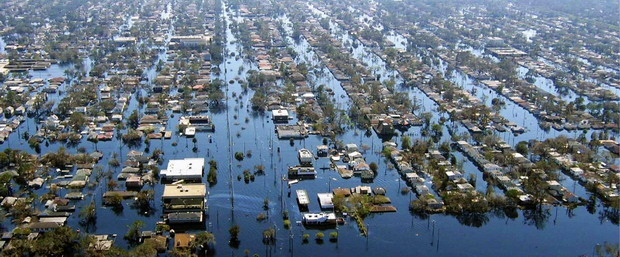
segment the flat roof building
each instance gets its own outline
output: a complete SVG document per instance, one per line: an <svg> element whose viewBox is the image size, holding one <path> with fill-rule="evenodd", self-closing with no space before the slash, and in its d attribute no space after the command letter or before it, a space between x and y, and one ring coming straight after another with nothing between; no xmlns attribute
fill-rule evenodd
<svg viewBox="0 0 620 257"><path fill-rule="evenodd" d="M272 118L275 123L287 123L289 119L289 114L287 110L283 109L278 109L276 110L272 110Z"/></svg>
<svg viewBox="0 0 620 257"><path fill-rule="evenodd" d="M164 179L173 181L178 180L201 181L204 171L205 162L204 158L186 158L179 160L170 160L168 164L167 169L161 171L160 175Z"/></svg>
<svg viewBox="0 0 620 257"><path fill-rule="evenodd" d="M318 197L321 209L333 209L334 207L332 200L333 200L333 194L331 193L318 193L317 195Z"/></svg>
<svg viewBox="0 0 620 257"><path fill-rule="evenodd" d="M206 207L206 201L205 197L207 193L207 188L205 183L198 183L196 184L175 184L165 185L164 191L162 197L164 207L163 209L164 215L169 223L200 223L204 221L204 211Z"/></svg>
<svg viewBox="0 0 620 257"><path fill-rule="evenodd" d="M206 184L202 183L198 183L196 184L173 184L165 185L164 191L162 197L164 201L168 199L182 199L201 198L205 198L207 190Z"/></svg>

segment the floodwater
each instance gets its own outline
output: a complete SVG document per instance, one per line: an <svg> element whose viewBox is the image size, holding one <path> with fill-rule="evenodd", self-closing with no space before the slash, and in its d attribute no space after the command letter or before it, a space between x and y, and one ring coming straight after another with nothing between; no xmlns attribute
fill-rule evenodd
<svg viewBox="0 0 620 257"><path fill-rule="evenodd" d="M169 140L152 140L148 150L162 149L166 160L159 168L166 169L167 160L190 157L200 157L218 162L218 183L209 187L207 218L205 225L193 227L190 231L208 230L216 235L216 256L242 256L245 250L265 256L522 256L577 256L591 253L596 245L606 242L618 243L618 226L606 219L601 204L591 215L583 205L569 212L565 207L548 206L541 212L517 211L515 216L501 212L467 217L460 217L438 214L424 218L413 215L408 211L408 203L416 197L411 194L401 194L401 188L407 186L381 155L382 140L375 135L366 136L364 131L352 129L338 138L344 142L370 146L363 154L368 162L376 162L379 166L378 175L370 186L384 186L393 205L399 210L395 213L373 214L366 218L370 236L363 238L352 218L344 225L324 231L327 236L336 230L339 234L339 241L318 243L313 239L318 230L305 228L296 224L302 216L296 204L295 189L306 189L311 197L310 211L320 211L315 194L339 187L353 187L363 184L358 177L343 179L333 170L320 168L329 167L328 159L316 159L315 166L320 173L315 180L303 180L289 188L282 179L288 167L297 164L297 150L304 148L314 151L324 140L317 135L301 140L278 140L274 133L274 126L268 114L258 114L248 108L252 93L244 93L237 79L224 90L228 98L223 110L211 112L216 129L213 133L197 133L196 142L176 134ZM121 237L135 220L143 220L146 225L143 230L153 230L162 213L161 196L164 185L144 186L156 190L155 209L152 213L141 213L131 207L131 201L125 201L123 210L119 213L101 205L101 195L106 190L104 181L99 187L84 189L86 199L72 202L80 207L86 205L92 200L98 204L98 217L96 227L88 229L90 233L119 235L116 243L123 247L127 245ZM507 100L507 105L501 114L520 125L525 125L529 131L517 137L509 133L500 136L513 145L523 140L553 137L565 132L540 132L533 116ZM220 67L223 72L218 77L227 82L233 78L242 77L257 64L236 58L240 47L231 31L226 29L226 51L236 56L226 55L224 63ZM116 139L96 144L84 140L77 146L67 148L73 154L82 146L90 153L96 148L106 154L99 164L106 170L112 169L106 165L116 152L122 163L131 149L145 151L146 144L131 148ZM324 84L333 89L339 108L346 108L350 103L339 83L330 73L324 70L314 76L317 85ZM28 119L0 148L18 148L34 153L21 138L24 132L35 133L37 125L34 120ZM318 65L318 59L306 41L295 43L288 37L288 41L300 55L296 61ZM360 45L354 55L381 73L391 74L378 59L373 57ZM486 185L478 168L459 153L454 153L461 160L465 160L464 168L467 174L477 174L477 190L486 191ZM236 178L246 170L255 171L255 165L264 165L267 171L248 184ZM428 112L437 108L433 102L415 89L406 89ZM229 228L233 225L239 225L241 229L238 249L228 246ZM34 77L50 78L63 75L65 67L54 65L45 72L31 73ZM265 245L262 241L262 230L276 227L277 239L275 245ZM479 86L461 74L454 74L453 80L468 90ZM61 142L41 146L43 153L55 151L64 146ZM175 113L166 126L167 130L176 131L179 115ZM480 98L485 94L487 102L499 95L481 88L477 94ZM284 228L282 215L287 210L293 224L290 230ZM134 94L127 109L127 113L140 108ZM77 213L69 217L69 225L75 228L80 227ZM234 152L252 153L241 162L233 158ZM587 199L589 194L577 183L575 193ZM404 133L419 138L419 129L415 127ZM573 190L573 181L568 178L562 184ZM261 213L267 214L268 219L260 222L255 219ZM223 15L228 20L235 18L232 10ZM310 234L309 242L303 243L302 234ZM269 200L269 210L263 208L264 200ZM402 135L392 139L399 144ZM48 191L44 188L35 192L42 194ZM404 41L395 34L395 42ZM63 188L59 195L63 195L69 191ZM444 140L448 140L448 132L444 131ZM14 226L5 222L5 229ZM121 171L117 167L115 176ZM346 37L341 40L352 40Z"/></svg>

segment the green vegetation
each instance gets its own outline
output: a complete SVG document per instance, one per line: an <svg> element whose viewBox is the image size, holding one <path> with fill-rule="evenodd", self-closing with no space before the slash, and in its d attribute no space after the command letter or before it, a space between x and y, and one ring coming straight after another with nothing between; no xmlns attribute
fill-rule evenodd
<svg viewBox="0 0 620 257"><path fill-rule="evenodd" d="M315 238L317 242L322 243L325 236L326 235L322 232L318 232L315 234Z"/></svg>
<svg viewBox="0 0 620 257"><path fill-rule="evenodd" d="M133 223L133 224L128 226L128 230L124 237L128 242L130 245L134 246L138 244L140 238L141 230L144 226L145 225L143 221L139 220L138 220Z"/></svg>
<svg viewBox="0 0 620 257"><path fill-rule="evenodd" d="M241 161L245 158L245 154L242 152L236 152L234 155L234 156L237 161Z"/></svg>
<svg viewBox="0 0 620 257"><path fill-rule="evenodd" d="M259 213L256 219L258 220L256 221L263 221L267 219L267 215L264 213Z"/></svg>
<svg viewBox="0 0 620 257"><path fill-rule="evenodd" d="M371 196L366 195L354 194L347 198L340 195L335 195L333 199L334 206L337 211L342 212L347 212L355 219L358 224L358 226L363 235L367 236L368 232L367 228L365 224L364 220L370 213L373 204Z"/></svg>
<svg viewBox="0 0 620 257"><path fill-rule="evenodd" d="M229 230L230 235L231 239L231 240L236 239L238 239L238 234L239 236L240 230L241 230L239 225L233 225Z"/></svg>
<svg viewBox="0 0 620 257"><path fill-rule="evenodd" d="M11 242L13 247L9 249L5 249L2 253L3 256L68 256L72 255L77 251L81 251L85 249L85 247L81 246L78 241L79 237L78 233L70 227L60 227L52 231L43 234L35 240L30 240L25 238L12 239Z"/></svg>
<svg viewBox="0 0 620 257"><path fill-rule="evenodd" d="M330 241L335 241L337 240L339 235L337 231L332 231L334 232L330 232Z"/></svg>
<svg viewBox="0 0 620 257"><path fill-rule="evenodd" d="M210 166L209 171L207 176L207 180L211 186L215 185L217 182L217 178L218 174L217 169L217 162L214 160L212 160L208 162Z"/></svg>

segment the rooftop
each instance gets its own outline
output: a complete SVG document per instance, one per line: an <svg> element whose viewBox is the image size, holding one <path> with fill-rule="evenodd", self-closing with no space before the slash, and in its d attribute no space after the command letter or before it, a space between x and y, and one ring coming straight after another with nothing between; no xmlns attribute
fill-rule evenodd
<svg viewBox="0 0 620 257"><path fill-rule="evenodd" d="M162 170L161 173L164 177L174 178L177 177L181 178L187 176L191 177L198 176L202 177L205 162L204 158L184 158L186 159L174 160L170 160L166 170Z"/></svg>
<svg viewBox="0 0 620 257"><path fill-rule="evenodd" d="M165 185L165 186L162 198L166 199L166 198L170 199L175 198L188 198L205 197L207 191L206 184L202 183L196 184L177 184Z"/></svg>
<svg viewBox="0 0 620 257"><path fill-rule="evenodd" d="M195 240L195 235L191 234L186 234L178 233L180 234L176 234L174 238L175 243L174 247L179 248L189 247L191 242Z"/></svg>

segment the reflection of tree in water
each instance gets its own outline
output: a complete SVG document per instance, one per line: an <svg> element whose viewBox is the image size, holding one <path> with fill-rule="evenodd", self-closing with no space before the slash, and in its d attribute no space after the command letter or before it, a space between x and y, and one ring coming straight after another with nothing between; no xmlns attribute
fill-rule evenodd
<svg viewBox="0 0 620 257"><path fill-rule="evenodd" d="M605 206L604 209L600 210L599 213L599 219L602 225L606 220L608 220L613 224L618 225L620 221L620 213L618 208L614 208L609 206Z"/></svg>
<svg viewBox="0 0 620 257"><path fill-rule="evenodd" d="M473 227L480 227L486 224L489 220L489 218L486 213L466 212L462 214L457 216L457 220L458 220L460 224Z"/></svg>
<svg viewBox="0 0 620 257"><path fill-rule="evenodd" d="M427 212L423 211L418 211L412 210L410 207L410 212L412 216L421 220L425 220L429 218L430 216Z"/></svg>
<svg viewBox="0 0 620 257"><path fill-rule="evenodd" d="M586 207L586 211L587 209L588 213L592 214L596 213L597 209L597 197L593 194L591 194L588 201Z"/></svg>
<svg viewBox="0 0 620 257"><path fill-rule="evenodd" d="M493 209L489 212L491 216L497 218L501 219L508 218L512 220L513 220L519 217L518 208L515 206L505 206L507 207L499 208L495 208Z"/></svg>
<svg viewBox="0 0 620 257"><path fill-rule="evenodd" d="M518 208L515 206L508 206L503 209L507 217L511 219L515 219L519 217Z"/></svg>
<svg viewBox="0 0 620 257"><path fill-rule="evenodd" d="M534 225L537 229L543 230L547 222L551 215L549 208L545 208L541 206L540 207L532 209L527 209L523 211L524 220L524 224L530 225Z"/></svg>

